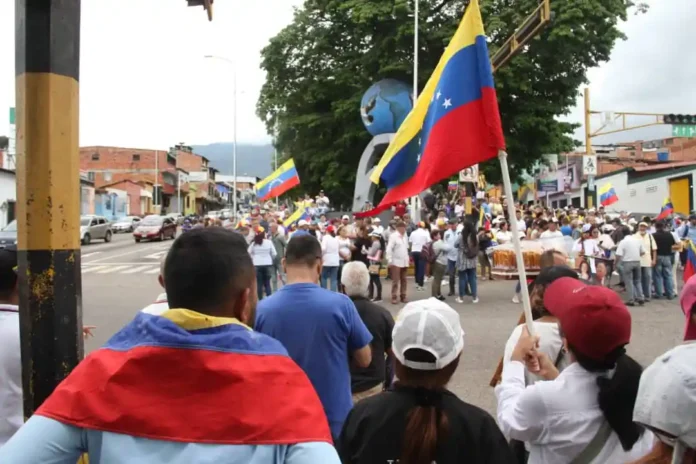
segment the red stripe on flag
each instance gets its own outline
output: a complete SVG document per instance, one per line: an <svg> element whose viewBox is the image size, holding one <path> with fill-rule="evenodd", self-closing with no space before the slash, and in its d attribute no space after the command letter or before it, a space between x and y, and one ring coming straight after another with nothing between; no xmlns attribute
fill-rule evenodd
<svg viewBox="0 0 696 464"><path fill-rule="evenodd" d="M122 352L103 348L91 354L63 381L36 413L73 426L160 440L218 444L287 444L317 441L332 442L327 420L321 403L307 376L288 356L248 354L145 346Z"/></svg>
<svg viewBox="0 0 696 464"><path fill-rule="evenodd" d="M398 201L419 194L435 183L475 164L483 162L498 155L499 150L504 149L505 144L501 129L495 90L485 86L482 90L482 98L461 106L445 115L433 126L416 172L412 178L388 191L383 199L375 209L362 213L357 213L356 217L373 216L385 210ZM484 115L488 115L488 122Z"/></svg>
<svg viewBox="0 0 696 464"><path fill-rule="evenodd" d="M268 194L263 197L259 198L259 201L264 201L269 198L277 197L300 184L299 176L294 176L283 183L271 189Z"/></svg>

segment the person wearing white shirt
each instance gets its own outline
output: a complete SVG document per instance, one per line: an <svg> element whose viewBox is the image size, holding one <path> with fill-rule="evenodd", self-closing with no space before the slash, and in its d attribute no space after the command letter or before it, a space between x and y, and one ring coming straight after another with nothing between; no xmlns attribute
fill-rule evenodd
<svg viewBox="0 0 696 464"><path fill-rule="evenodd" d="M508 224L504 221L499 221L499 229L494 235L495 241L500 245L512 242L512 233L508 229Z"/></svg>
<svg viewBox="0 0 696 464"><path fill-rule="evenodd" d="M340 259L339 251L340 247L338 239L336 237L335 227L331 225L326 228L326 234L321 238L322 260L322 269L320 279L321 287L329 289L333 291L338 291L338 282L337 282ZM330 287L326 285L328 280Z"/></svg>
<svg viewBox="0 0 696 464"><path fill-rule="evenodd" d="M421 256L422 248L431 241L430 234L426 222L420 222L418 227L409 237L409 241L411 245L411 255L414 261L416 286L419 291L422 291L424 287L425 267L425 263Z"/></svg>
<svg viewBox="0 0 696 464"><path fill-rule="evenodd" d="M544 292L544 307L558 318L570 365L560 373L548 356L537 348L538 338L530 336L525 327L512 353L510 362L503 369L502 382L496 388L498 422L504 434L513 439L528 442L530 451L528 464L554 463L624 464L646 455L652 447L654 437L651 432L633 422L633 408L642 367L626 354L625 347L631 339L631 315L617 294L606 287L589 286L576 279L563 277L550 284ZM535 373L547 380L526 387L525 369Z"/></svg>
<svg viewBox="0 0 696 464"><path fill-rule="evenodd" d="M626 305L633 306L637 303L641 305L644 304L642 292L641 271L641 257L647 253L642 242L643 241L632 235L623 238L619 243L616 252L617 268L620 264L621 273L622 271L628 299Z"/></svg>
<svg viewBox="0 0 696 464"><path fill-rule="evenodd" d="M516 212L516 218L517 222L518 230L522 232L526 232L527 226L525 221L522 216L522 212L518 209Z"/></svg>
<svg viewBox="0 0 696 464"><path fill-rule="evenodd" d="M545 239L562 238L563 236L562 232L558 228L558 224L557 219L553 218L548 224L548 229L540 234L540 239Z"/></svg>
<svg viewBox="0 0 696 464"><path fill-rule="evenodd" d="M263 299L264 291L267 297L272 294L271 283L271 277L273 264L277 253L272 241L266 238L264 227L258 226L255 231L255 235L252 242L249 246L248 250L251 256L256 271L257 285L257 295L259 300Z"/></svg>
<svg viewBox="0 0 696 464"><path fill-rule="evenodd" d="M396 223L396 231L390 234L389 240L386 251L386 255L392 280L391 293L391 300L392 304L397 304L400 296L401 302L405 303L407 294L407 272L409 265L408 240L406 236L406 225L402 220Z"/></svg>
<svg viewBox="0 0 696 464"><path fill-rule="evenodd" d="M652 234L648 232L649 227L647 223L641 222L638 227L638 231L636 237L641 241L646 253L642 255L640 260L641 268L641 292L645 302L649 302L652 295L652 285L653 281L652 276L653 266L655 266L657 257L657 246Z"/></svg>
<svg viewBox="0 0 696 464"><path fill-rule="evenodd" d="M373 220L372 233L376 233L380 235L384 234L384 228L381 224L381 219L378 217Z"/></svg>
<svg viewBox="0 0 696 464"><path fill-rule="evenodd" d="M457 271L456 270L456 266L458 250L455 246L456 240L459 233L457 223L453 221L448 224L448 228L444 233L443 241L449 246L447 254L447 270L449 278L449 291L448 296L455 296L455 284Z"/></svg>

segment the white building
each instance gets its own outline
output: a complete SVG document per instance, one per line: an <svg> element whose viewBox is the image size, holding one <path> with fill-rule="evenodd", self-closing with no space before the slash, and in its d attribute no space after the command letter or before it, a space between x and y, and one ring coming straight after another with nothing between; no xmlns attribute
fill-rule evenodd
<svg viewBox="0 0 696 464"><path fill-rule="evenodd" d="M617 202L607 207L607 211L624 211L649 215L657 215L660 211L665 199L669 198L673 204L675 213L687 215L694 209L694 181L696 177L696 161L685 161L672 163L626 168L596 177L594 182L595 186L594 191L589 191L583 182L584 198L584 206L589 206L588 198L592 198L592 205L596 206L600 204L600 192L608 183L613 188L618 198Z"/></svg>
<svg viewBox="0 0 696 464"><path fill-rule="evenodd" d="M8 224L16 218L16 176L14 171L0 168L0 228L4 228Z"/></svg>

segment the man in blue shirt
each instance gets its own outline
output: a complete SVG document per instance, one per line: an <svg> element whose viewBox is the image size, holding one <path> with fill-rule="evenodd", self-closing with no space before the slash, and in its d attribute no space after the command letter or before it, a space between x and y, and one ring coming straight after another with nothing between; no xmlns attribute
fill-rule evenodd
<svg viewBox="0 0 696 464"><path fill-rule="evenodd" d="M321 288L317 283L322 270L322 251L319 242L312 236L297 236L288 243L283 264L286 271L288 284L258 304L255 329L280 341L287 350L291 358L304 370L317 392L324 408L334 440L339 436L345 419L352 407L351 382L348 362L352 362L358 367L367 368L371 361L370 343L373 337L362 321L353 303L347 296Z"/></svg>

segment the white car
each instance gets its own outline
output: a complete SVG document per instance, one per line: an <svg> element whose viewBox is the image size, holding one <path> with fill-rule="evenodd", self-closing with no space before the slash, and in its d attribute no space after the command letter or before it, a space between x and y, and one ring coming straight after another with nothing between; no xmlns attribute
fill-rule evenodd
<svg viewBox="0 0 696 464"><path fill-rule="evenodd" d="M113 224L111 228L114 233L125 232L133 232L136 227L137 227L141 220L138 216L128 216L119 220Z"/></svg>
<svg viewBox="0 0 696 464"><path fill-rule="evenodd" d="M112 237L112 231L109 222L102 216L87 215L89 216L82 216L80 226L81 242L83 245L87 245L94 239L102 239L106 242L110 242Z"/></svg>

